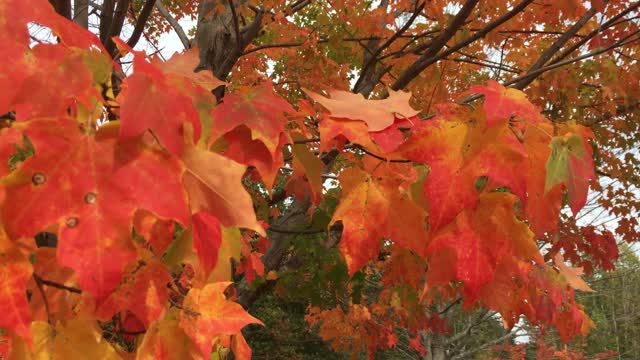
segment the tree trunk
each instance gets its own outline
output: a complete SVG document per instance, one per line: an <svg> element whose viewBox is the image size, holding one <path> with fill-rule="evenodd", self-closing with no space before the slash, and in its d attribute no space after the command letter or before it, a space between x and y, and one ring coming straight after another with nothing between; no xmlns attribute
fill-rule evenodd
<svg viewBox="0 0 640 360"><path fill-rule="evenodd" d="M75 0L74 7L74 12L73 21L77 24L85 29L88 29L88 0Z"/></svg>
<svg viewBox="0 0 640 360"><path fill-rule="evenodd" d="M288 239L294 235L284 232L271 232L267 229L270 245L262 258L265 274L272 270L278 270L282 264L284 258L289 245ZM282 218L273 225L275 228L289 230L294 232L297 226L305 223L307 216L307 212L311 202L307 199L306 201L299 201L295 200ZM261 293L268 288L256 289L251 287L244 281L237 285L238 296L237 297L237 302L247 309L251 307Z"/></svg>
<svg viewBox="0 0 640 360"><path fill-rule="evenodd" d="M203 0L199 5L199 11L196 41L199 48L200 62L195 71L209 70L219 79L225 81L231 70L241 56L243 51L253 40L260 30L263 11L255 9L255 17L252 22L243 28L239 28L239 20L237 15L236 6L241 5L245 2L240 0L237 5L231 0Z"/></svg>
<svg viewBox="0 0 640 360"><path fill-rule="evenodd" d="M52 5L57 13L64 17L68 19L71 19L71 0L49 0L49 1Z"/></svg>
<svg viewBox="0 0 640 360"><path fill-rule="evenodd" d="M428 335L428 336L425 348L426 348L427 353L424 358L427 360L448 360L449 358L446 352L446 339L442 334L432 333Z"/></svg>

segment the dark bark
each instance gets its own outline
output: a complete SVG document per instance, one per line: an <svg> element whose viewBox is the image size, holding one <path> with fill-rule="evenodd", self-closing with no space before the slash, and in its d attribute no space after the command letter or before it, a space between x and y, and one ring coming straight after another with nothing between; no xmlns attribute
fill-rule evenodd
<svg viewBox="0 0 640 360"><path fill-rule="evenodd" d="M439 36L432 41L424 54L401 75L394 85L394 90L402 88L408 84L410 80L432 63L430 59L434 58L447 43L462 27L480 0L467 0L463 6L446 28L441 32ZM407 76L414 73L417 73L410 78Z"/></svg>
<svg viewBox="0 0 640 360"><path fill-rule="evenodd" d="M293 236L291 233L281 232L275 232L267 230L270 243L269 247L262 258L265 268L265 274L272 270L278 270L282 264L284 258L289 245L289 238ZM307 214L310 205L310 201L296 201L290 207L282 218L273 225L276 228L290 230L293 234L298 227L306 222ZM244 280L237 286L238 290L237 302L241 304L244 308L250 308L260 294L264 292L266 287L270 286L269 282L261 288L252 288Z"/></svg>
<svg viewBox="0 0 640 360"><path fill-rule="evenodd" d="M282 270L284 266L290 265L298 259L291 259L288 264L284 264L283 261L289 244L288 240L291 236L308 233L316 234L319 232L313 231L309 232L301 231L300 227L308 221L307 212L311 204L308 198L304 201L295 200L280 219L270 226L274 230L267 230L271 244L263 256L262 260L265 266L265 274L272 270ZM246 308L249 309L261 294L268 290L276 282L270 281L258 288L249 288L244 280L238 287L239 291L238 302ZM328 248L335 246L339 241L343 228L342 223L332 225L328 230L325 246ZM322 172L326 173L338 156L340 152L335 148L328 152L323 154L320 158L324 164L324 168ZM276 195L285 200L287 194L284 192L274 194L272 201L277 200Z"/></svg>
<svg viewBox="0 0 640 360"><path fill-rule="evenodd" d="M597 12L596 8L592 8L582 17L546 50L530 68L527 74L530 74L541 68L578 32ZM537 76L528 76L513 85L514 88L522 90L534 81Z"/></svg>
<svg viewBox="0 0 640 360"><path fill-rule="evenodd" d="M237 4L230 0L210 0L199 3L199 15L196 38L200 53L200 63L195 71L209 70L219 79L225 81L231 70L242 54L244 50L257 35L260 29L263 15L262 9L255 9L255 16L252 22L242 29L239 28L236 8ZM216 6L221 1L225 9L223 13L215 12Z"/></svg>
<svg viewBox="0 0 640 360"><path fill-rule="evenodd" d="M74 5L74 10L73 21L84 29L88 29L88 18L89 4L88 0L75 0Z"/></svg>
<svg viewBox="0 0 640 360"><path fill-rule="evenodd" d="M404 70L391 87L394 91L402 89L406 86L414 79L425 69L429 66L445 58L449 55L465 47L483 37L490 32L510 19L517 15L533 2L533 0L523 0L506 13L489 24L484 28L466 39L444 50L440 51L444 45L439 47L433 44L437 39L432 42L426 53L421 56L417 61ZM434 49L437 48L439 52L435 52L434 56L429 56L434 51L429 49ZM460 26L465 22L460 22Z"/></svg>
<svg viewBox="0 0 640 360"><path fill-rule="evenodd" d="M639 8L640 6L640 2L637 2L613 16L597 28L593 30L574 44L563 51L550 61L550 64L554 64L559 62L565 59L570 55L581 47L586 44L594 37L603 31L612 27L616 25L623 17Z"/></svg>
<svg viewBox="0 0 640 360"><path fill-rule="evenodd" d="M113 13L115 8L116 0L104 0L102 5L102 9L100 14L100 18L99 35L102 45L106 44L106 42L109 36L110 32L109 32L113 18Z"/></svg>
<svg viewBox="0 0 640 360"><path fill-rule="evenodd" d="M377 71L377 57L382 52L383 48L379 46L382 39L377 38L373 39L369 39L364 47L363 65L359 77L353 87L353 92L362 94L366 97L373 89L377 83L376 75ZM389 1L387 0L382 0L380 6L382 8L387 8Z"/></svg>
<svg viewBox="0 0 640 360"><path fill-rule="evenodd" d="M118 0L116 8L109 28L107 37L103 43L107 52L113 56L115 55L115 51L116 49L115 44L112 40L112 37L118 36L122 29L131 0Z"/></svg>
<svg viewBox="0 0 640 360"><path fill-rule="evenodd" d="M132 49L137 44L142 34L146 24L151 14L155 4L157 0L146 0L141 10L137 20L132 34L127 43Z"/></svg>
<svg viewBox="0 0 640 360"><path fill-rule="evenodd" d="M244 6L244 1L235 2L231 0L204 0L199 5L199 15L196 36L195 40L199 48L200 62L195 71L211 71L216 78L226 81L228 76L248 45L254 40L262 26L263 11L258 8L252 8L255 15L254 19L241 29L237 16L237 6ZM310 201L299 201L295 200L291 205L281 219L271 226L281 231L267 231L270 241L270 245L262 258L266 273L272 270L280 270L288 247L289 239L300 225L305 223ZM262 293L270 289L274 282L270 281L258 288L253 288L248 285L245 279L236 285L237 291L237 302L246 308L250 308ZM225 88L221 86L212 90L218 101L222 100ZM224 13L212 13L218 4L222 4L225 9ZM297 10L301 9L310 2L304 1L297 5Z"/></svg>
<svg viewBox="0 0 640 360"><path fill-rule="evenodd" d="M64 17L68 19L72 19L71 14L71 0L49 0L49 1L52 5L57 13Z"/></svg>

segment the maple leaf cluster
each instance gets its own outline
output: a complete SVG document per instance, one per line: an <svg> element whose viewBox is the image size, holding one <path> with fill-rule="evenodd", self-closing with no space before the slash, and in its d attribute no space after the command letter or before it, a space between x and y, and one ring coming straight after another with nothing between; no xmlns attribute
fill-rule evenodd
<svg viewBox="0 0 640 360"><path fill-rule="evenodd" d="M578 333L586 334L593 324L573 298L573 289L591 291L580 278L581 271L566 266L562 258L556 258L555 267L546 265L535 241L556 232L564 194L574 214L584 206L590 181L595 178L590 141L593 136L590 130L577 124L551 124L518 90L506 89L494 82L469 90L486 95L483 108L470 111L455 105L444 105L433 119L424 121L396 103L397 93L368 107L369 112L378 110L378 116L362 116L342 110L335 102L355 95L335 93L330 100L313 95L329 111L319 124L322 141L358 142L377 157L352 158L352 166L340 173L342 196L331 222L341 221L344 227L339 245L351 275L377 258L384 248L406 249L410 253L392 252L391 260L372 269L392 278L387 284L404 283L417 293L422 305L436 304L444 298L461 298L466 309L482 304L498 311L507 327L513 327L523 314L533 323L554 325L565 342ZM373 331L362 325L360 336L367 339L357 350L371 353L371 348L394 324L403 323L416 337L420 328L442 329L438 315L418 316L411 297L401 296L385 287L381 297L364 319L379 330ZM324 329L335 322L335 314L315 312L310 315L311 324L325 319ZM395 115L394 123L379 130L379 124L386 120L384 112ZM345 340L336 329L329 338L334 339L339 349ZM345 323L354 324L354 319L345 318ZM617 250L608 256L617 258ZM605 235L591 234L601 239ZM452 281L463 286L452 286Z"/></svg>
<svg viewBox="0 0 640 360"><path fill-rule="evenodd" d="M339 349L361 350L371 354L379 347L393 347L397 342L393 329L404 325L413 336L412 346L421 352L418 330L447 331L443 319L423 311L442 299L462 299L465 307L484 306L497 310L508 328L524 316L536 324L555 326L565 342L577 334L586 335L593 324L573 297L573 290L590 291L577 269L568 267L560 255L547 265L536 242L557 231L560 212L566 202L575 215L585 204L590 182L595 180L591 129L574 123L553 124L519 91L491 82L468 91L485 96L483 108L471 109L452 104L440 105L435 116L425 120L409 105L410 93L390 91L385 100L366 100L362 96L331 89L326 96L305 90L315 106L302 99L295 108L267 83L235 89L218 104L210 90L223 84L208 73L192 73L198 62L197 50L188 51L165 62L149 58L115 38L120 56L132 56L133 70L126 76L95 36L56 14L46 1L7 0L0 3L0 52L12 58L0 76L0 113L14 113L15 120L0 130L0 313L0 326L9 332L12 356L25 359L49 354L54 357L122 358L124 351L105 335L122 336L125 342L140 334L135 355L140 359L209 358L211 352L229 349L240 359L252 356L241 330L246 324L262 324L234 301L232 258L249 283L266 272L261 259L270 247L265 224L278 214L256 214L258 196L242 186L247 178L261 185L269 195L284 172L291 173L284 188L297 199L319 207L325 198L323 178L327 169L337 174L341 195L326 232L340 224L343 231L337 244L351 277L359 271L381 274L385 288L374 302L348 305L348 314L338 309L312 309L307 317L310 324L322 322L321 335ZM580 250L596 253L603 268L618 254L609 234L592 228L589 236L609 248L585 247ZM47 26L59 41L31 45L27 25L32 22ZM55 233L58 246L37 248L33 238L41 233ZM20 163L4 161L24 147L32 147L33 154ZM331 164L315 156L337 150L341 161ZM125 79L114 90L113 78ZM407 285L402 292L395 285Z"/></svg>
<svg viewBox="0 0 640 360"><path fill-rule="evenodd" d="M202 123L211 125L211 107L216 101L208 89L217 83L210 75L192 74L198 56L191 52L166 63L149 62L144 53L135 52L119 41L120 50L134 55L134 72L121 83L122 89L114 99L111 83L112 74L119 72L96 37L57 15L45 1L32 2L10 1L0 5L3 36L1 52L15 57L0 80L3 90L2 112L13 111L16 119L9 127L1 129L0 146L3 155L13 153L28 142L35 154L19 164L3 162L0 241L2 304L0 325L16 337L12 344L12 355L22 359L49 354L54 357L73 357L119 358L118 351L102 337L100 324L118 319L113 330L127 333L146 332L138 348L139 358L208 358L214 346L232 349L239 358L250 358L250 351L240 331L246 324L261 323L232 300L228 275L214 271L219 255L227 263L232 255L220 251L222 241L240 241L239 227L265 234L253 211L251 198L241 184L246 167L227 157L207 150L207 141L219 130L209 127L205 136ZM31 20L48 27L59 39L58 43L30 46L27 25ZM36 248L32 238L43 231L57 234L57 248ZM182 262L185 249L196 256L197 274ZM177 227L189 230L176 240ZM102 123L107 116L113 121Z"/></svg>

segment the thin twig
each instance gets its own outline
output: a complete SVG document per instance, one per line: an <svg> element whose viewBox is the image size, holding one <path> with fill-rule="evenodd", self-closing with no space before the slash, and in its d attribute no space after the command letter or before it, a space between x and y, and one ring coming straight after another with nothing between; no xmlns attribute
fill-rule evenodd
<svg viewBox="0 0 640 360"><path fill-rule="evenodd" d="M44 285L62 290L64 290L68 291L72 293L81 294L82 290L78 288L68 286L52 281L44 279L35 274L34 273L34 278L36 279Z"/></svg>
<svg viewBox="0 0 640 360"><path fill-rule="evenodd" d="M516 336L517 334L517 330L513 330L505 335L494 340L484 344L476 348L459 354L453 357L452 359L462 359L473 354L483 350L499 343L503 341Z"/></svg>
<svg viewBox="0 0 640 360"><path fill-rule="evenodd" d="M462 297L458 297L458 298L449 304L442 310L438 312L439 315L443 315L445 314L454 306L458 304L462 301Z"/></svg>
<svg viewBox="0 0 640 360"><path fill-rule="evenodd" d="M316 137L313 138L301 140L296 140L292 142L295 144L303 144L308 143L319 142L320 140L320 138Z"/></svg>
<svg viewBox="0 0 640 360"><path fill-rule="evenodd" d="M269 231L286 234L314 234L323 233L327 231L326 229L322 229L316 230L312 229L302 230L295 230L283 229L275 227L270 227L266 230Z"/></svg>
<svg viewBox="0 0 640 360"><path fill-rule="evenodd" d="M227 0L231 11L233 24L234 26L234 30L236 37L236 47L239 53L240 52L242 51L242 42L239 25L238 18L233 0Z"/></svg>
<svg viewBox="0 0 640 360"><path fill-rule="evenodd" d="M156 0L146 0L141 10L137 20L133 31L131 36L126 44L133 48L138 42L140 38L154 7Z"/></svg>
<svg viewBox="0 0 640 360"><path fill-rule="evenodd" d="M366 154L382 161L394 163L408 163L412 162L412 160L400 159L389 159L371 152L362 146L358 144L354 144L354 148L355 147L362 151Z"/></svg>
<svg viewBox="0 0 640 360"><path fill-rule="evenodd" d="M459 57L457 58L451 59L456 62L462 62L477 65L488 68L496 69L500 71L503 71L517 74L520 72L513 70L509 69L502 66L484 63L482 62Z"/></svg>
<svg viewBox="0 0 640 360"><path fill-rule="evenodd" d="M588 53L555 63L552 62L548 65L510 80L504 83L503 86L508 86L516 83L527 77L538 76L543 73L566 65L593 57L633 42L640 41L640 37L632 38L635 35L640 34L640 30L637 30L627 35L614 44L604 48L598 48ZM481 94L471 94L458 103L460 104L468 104L484 96Z"/></svg>
<svg viewBox="0 0 640 360"><path fill-rule="evenodd" d="M593 6L587 13L586 13L575 23L559 38L548 48L542 53L534 64L530 68L527 73L531 73L544 66L573 36L575 34L598 12ZM534 80L537 76L529 76L524 78L517 83L514 84L514 88L522 90Z"/></svg>
<svg viewBox="0 0 640 360"><path fill-rule="evenodd" d="M49 324L52 324L50 309L49 303L43 288L43 283L41 278L34 273L33 277L36 283L38 289L43 300L47 316L47 320Z"/></svg>
<svg viewBox="0 0 640 360"><path fill-rule="evenodd" d="M483 37L491 31L509 20L518 14L534 1L532 0L524 0L513 7L510 11L498 18L481 30L475 33L471 36L447 49L432 56L423 56L405 70L394 83L391 88L394 90L399 90L403 88L407 85L419 74L430 65L463 48Z"/></svg>
<svg viewBox="0 0 640 360"><path fill-rule="evenodd" d="M541 74L547 71L573 63L607 52L611 50L636 41L640 40L639 38L630 39L631 37L640 33L640 30L637 30L627 35L614 44L611 45L604 48L598 48L588 53L565 60L550 64L550 65L543 67L519 77L513 79L505 83L504 86L507 86L518 82L522 79L528 77Z"/></svg>
<svg viewBox="0 0 640 360"><path fill-rule="evenodd" d="M311 0L299 0L294 3L295 4L290 5L291 9L291 13L287 15L292 15L303 9L305 7L311 3Z"/></svg>
<svg viewBox="0 0 640 360"><path fill-rule="evenodd" d="M368 73L370 67L374 65L378 60L379 62L378 56L387 48L407 30L411 26L422 10L425 6L426 2L423 2L417 5L412 15L402 27L389 38L371 54L368 61L364 65L361 70L361 74L357 80L353 87L354 91L358 91L361 90L361 85Z"/></svg>
<svg viewBox="0 0 640 360"><path fill-rule="evenodd" d="M244 51L242 54L243 56L255 52L266 49L273 48L284 48L297 47L303 45L306 41L306 40L302 42L291 43L269 44L257 46L248 50Z"/></svg>
<svg viewBox="0 0 640 360"><path fill-rule="evenodd" d="M164 17L174 30L176 33L182 44L185 49L189 49L192 45L186 33L182 27L179 23L170 13L163 4L161 0L156 0L155 6L163 17Z"/></svg>
<svg viewBox="0 0 640 360"><path fill-rule="evenodd" d="M603 31L616 25L623 22L618 20L625 16L629 13L640 7L640 1L639 1L624 10L618 13L600 26L593 30L579 41L574 44L559 54L552 60L551 59L550 64L554 64L564 59L585 44L592 38Z"/></svg>

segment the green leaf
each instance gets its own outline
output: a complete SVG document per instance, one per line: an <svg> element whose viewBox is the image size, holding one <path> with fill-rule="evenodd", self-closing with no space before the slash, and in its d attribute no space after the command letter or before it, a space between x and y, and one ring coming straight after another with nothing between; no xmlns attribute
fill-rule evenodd
<svg viewBox="0 0 640 360"><path fill-rule="evenodd" d="M581 138L578 134L571 134L570 136L560 137L554 137L550 143L551 153L546 165L545 193L557 185L563 183L569 183L570 178L569 161L570 158L583 159L588 156Z"/></svg>

